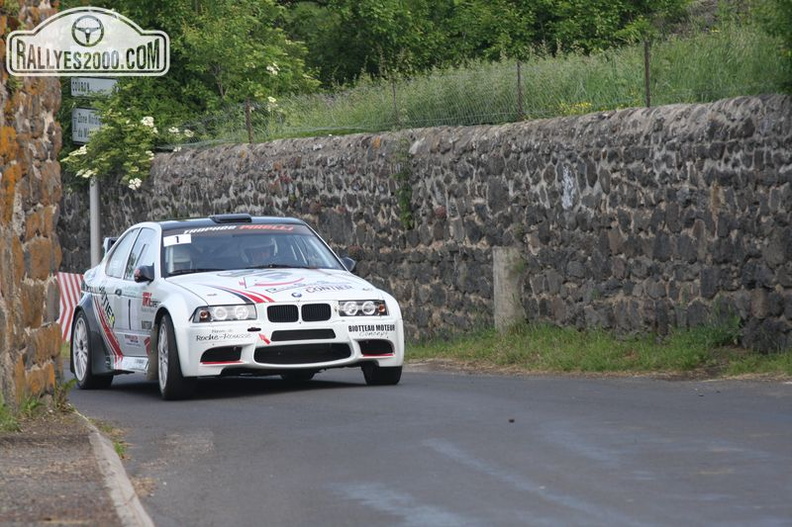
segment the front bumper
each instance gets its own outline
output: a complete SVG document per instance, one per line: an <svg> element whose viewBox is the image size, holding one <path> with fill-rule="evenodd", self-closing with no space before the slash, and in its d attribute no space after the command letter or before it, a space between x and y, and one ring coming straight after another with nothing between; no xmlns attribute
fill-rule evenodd
<svg viewBox="0 0 792 527"><path fill-rule="evenodd" d="M177 339L183 374L188 377L216 376L240 371L281 372L285 370L324 369L353 366L362 362L373 361L383 367L402 366L404 358L404 333L402 320L386 317L361 317L337 318L319 323L263 324L259 321L202 324L190 323Z"/></svg>

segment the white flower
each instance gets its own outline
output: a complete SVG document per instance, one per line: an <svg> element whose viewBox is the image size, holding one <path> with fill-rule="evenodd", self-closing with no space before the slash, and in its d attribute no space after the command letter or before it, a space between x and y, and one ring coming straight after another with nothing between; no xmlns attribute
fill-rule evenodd
<svg viewBox="0 0 792 527"><path fill-rule="evenodd" d="M74 156L85 155L87 152L87 147L84 145L79 148L79 149L72 151L69 155L69 157Z"/></svg>
<svg viewBox="0 0 792 527"><path fill-rule="evenodd" d="M169 133L174 134L179 134L179 129L176 127L170 127L168 130Z"/></svg>
<svg viewBox="0 0 792 527"><path fill-rule="evenodd" d="M132 178L134 179L130 179L128 183L128 187L133 190L136 190L140 188L142 184L142 180L139 178Z"/></svg>
<svg viewBox="0 0 792 527"><path fill-rule="evenodd" d="M146 116L142 118L140 122L145 126L150 127L154 127L154 118L150 116Z"/></svg>
<svg viewBox="0 0 792 527"><path fill-rule="evenodd" d="M277 99L271 96L268 96L267 99L270 104L275 104L277 101Z"/></svg>
<svg viewBox="0 0 792 527"><path fill-rule="evenodd" d="M180 147L175 147L173 150L173 152L178 152L182 150L182 147L178 146Z"/></svg>
<svg viewBox="0 0 792 527"><path fill-rule="evenodd" d="M96 171L92 169L83 169L79 171L78 171L76 175L83 178L88 179L96 175Z"/></svg>
<svg viewBox="0 0 792 527"><path fill-rule="evenodd" d="M194 136L194 132L193 131L188 129L184 129L183 132L185 136L185 137L190 138Z"/></svg>
<svg viewBox="0 0 792 527"><path fill-rule="evenodd" d="M145 153L147 155L149 160L153 160L155 156L155 154L150 150L146 150Z"/></svg>
<svg viewBox="0 0 792 527"><path fill-rule="evenodd" d="M273 64L267 66L266 68L268 72L272 75L278 75L279 71L279 67L278 67L277 63L271 63Z"/></svg>

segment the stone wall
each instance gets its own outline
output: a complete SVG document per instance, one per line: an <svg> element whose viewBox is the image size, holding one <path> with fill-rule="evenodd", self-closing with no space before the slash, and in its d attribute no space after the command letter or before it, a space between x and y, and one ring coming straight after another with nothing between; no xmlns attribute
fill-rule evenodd
<svg viewBox="0 0 792 527"><path fill-rule="evenodd" d="M62 369L59 359L61 336L58 320L59 301L56 275L61 263L61 254L56 232L61 196L60 168L57 160L61 144L60 128L55 119L60 105L60 84L57 78L41 77L10 77L3 67L0 79L0 191L0 403L16 408L24 397L52 394ZM24 5L14 18L0 11L0 29L4 35L13 29L31 28L56 11L47 2L40 2L38 6ZM4 65L4 40L0 45Z"/></svg>
<svg viewBox="0 0 792 527"><path fill-rule="evenodd" d="M157 155L151 177L138 192L114 185L104 185L102 218L104 232L117 234L134 221L235 211L303 217L318 228L330 243L360 261L359 274L394 293L402 303L410 340L438 336L493 324L493 248L516 247L522 257L517 269L510 270L527 319L578 327L603 327L623 332L668 332L670 328L717 323L720 316L740 317L743 345L769 350L792 348L792 98L776 96L738 98L707 104L634 109L496 126L421 129L402 132L274 141L266 144L222 146ZM76 272L88 267L86 193L67 196L60 226L66 266Z"/></svg>

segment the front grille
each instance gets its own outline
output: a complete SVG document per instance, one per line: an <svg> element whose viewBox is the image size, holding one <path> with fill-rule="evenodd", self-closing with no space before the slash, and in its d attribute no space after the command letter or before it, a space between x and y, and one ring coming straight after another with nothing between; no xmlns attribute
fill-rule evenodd
<svg viewBox="0 0 792 527"><path fill-rule="evenodd" d="M296 305L275 305L267 307L267 314L269 321L281 323L296 322L298 319L298 310Z"/></svg>
<svg viewBox="0 0 792 527"><path fill-rule="evenodd" d="M335 338L335 332L331 329L304 329L302 330L284 330L274 331L271 336L271 341L285 341L310 340L331 339Z"/></svg>
<svg viewBox="0 0 792 527"><path fill-rule="evenodd" d="M325 321L331 318L332 311L329 304L304 304L299 311L297 305L272 305L267 308L267 317L270 322L279 323L290 323L298 321L298 316L301 312L302 321L309 322Z"/></svg>
<svg viewBox="0 0 792 527"><path fill-rule="evenodd" d="M329 304L307 304L302 306L302 319L307 322L322 321L330 320L331 314L331 309Z"/></svg>
<svg viewBox="0 0 792 527"><path fill-rule="evenodd" d="M339 343L330 343L326 344L315 344L291 346L286 345L280 346L270 346L257 348L254 354L254 360L259 363L274 364L301 364L331 362L347 358L351 356L351 349L347 344Z"/></svg>

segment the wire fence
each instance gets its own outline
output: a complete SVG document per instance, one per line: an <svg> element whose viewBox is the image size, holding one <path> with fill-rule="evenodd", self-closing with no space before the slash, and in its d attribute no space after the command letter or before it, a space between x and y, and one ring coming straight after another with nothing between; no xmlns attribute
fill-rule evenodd
<svg viewBox="0 0 792 527"><path fill-rule="evenodd" d="M339 92L291 96L279 99L251 100L184 124L194 135L188 140L191 145L226 143L262 142L280 138L329 135L441 126L463 126L503 123L632 107L678 103L707 102L737 96L779 92L790 77L789 67L776 55L777 41L759 31L735 28L664 42L650 47L641 45L593 56L571 55L560 58L539 57L523 62L508 60L495 63L479 63L462 68L432 72L418 77L388 81L364 80L352 89Z"/></svg>

